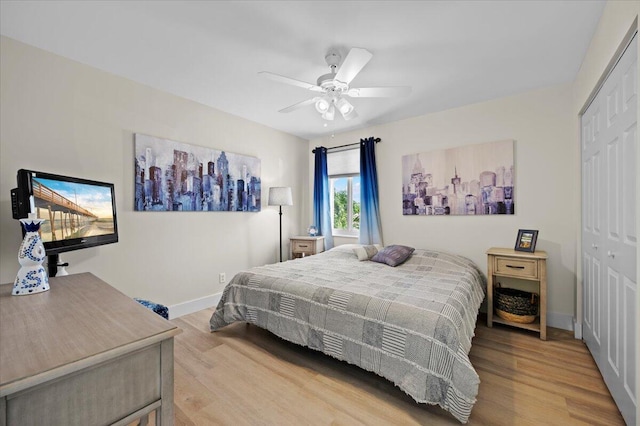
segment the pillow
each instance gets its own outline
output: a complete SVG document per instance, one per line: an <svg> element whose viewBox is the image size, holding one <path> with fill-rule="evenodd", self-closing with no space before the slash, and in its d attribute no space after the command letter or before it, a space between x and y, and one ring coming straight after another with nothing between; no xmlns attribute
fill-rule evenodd
<svg viewBox="0 0 640 426"><path fill-rule="evenodd" d="M382 263L386 264L393 267L397 266L401 264L407 260L415 250L414 248L400 245L389 245L376 253L371 259L371 261Z"/></svg>
<svg viewBox="0 0 640 426"><path fill-rule="evenodd" d="M360 261L370 260L383 246L377 244L375 245L365 245L352 249Z"/></svg>

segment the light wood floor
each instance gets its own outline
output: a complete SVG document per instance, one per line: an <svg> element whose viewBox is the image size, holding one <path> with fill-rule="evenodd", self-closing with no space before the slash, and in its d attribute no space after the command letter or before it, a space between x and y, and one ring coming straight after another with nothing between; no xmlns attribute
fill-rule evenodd
<svg viewBox="0 0 640 426"><path fill-rule="evenodd" d="M291 344L255 326L237 323L215 333L209 333L208 320L214 310L207 309L172 321L184 331L175 338L175 426L189 425L460 425L458 421L439 407L417 404L401 390L385 379L317 352ZM540 341L535 334L497 325L490 330L481 319L478 325L470 354L471 360L481 379L479 394L468 425L624 425L623 421L585 345L565 331L550 328L547 342Z"/></svg>

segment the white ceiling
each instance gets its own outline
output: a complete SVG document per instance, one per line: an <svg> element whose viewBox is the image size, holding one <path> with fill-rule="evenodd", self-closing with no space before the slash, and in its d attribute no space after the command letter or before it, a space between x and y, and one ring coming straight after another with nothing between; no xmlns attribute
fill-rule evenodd
<svg viewBox="0 0 640 426"><path fill-rule="evenodd" d="M0 5L0 30L3 35L147 85L307 139L434 112L556 84L570 82L575 78L604 7L604 1L284 1L12 1L1 0ZM360 118L346 122L337 113L334 122L325 122L312 106L286 114L276 111L315 95L310 91L269 80L257 74L263 70L314 83L319 75L329 72L324 57L330 48L338 48L344 57L351 47L363 47L373 53L373 58L352 83L352 87L412 85L411 96L397 99L352 99Z"/></svg>

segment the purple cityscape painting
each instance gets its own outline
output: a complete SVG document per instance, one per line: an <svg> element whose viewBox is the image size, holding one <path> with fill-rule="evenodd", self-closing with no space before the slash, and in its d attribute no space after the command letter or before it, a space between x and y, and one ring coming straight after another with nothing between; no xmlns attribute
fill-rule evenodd
<svg viewBox="0 0 640 426"><path fill-rule="evenodd" d="M261 208L261 161L257 158L173 141L141 134L135 134L135 190L134 211L229 211L258 212Z"/></svg>
<svg viewBox="0 0 640 426"><path fill-rule="evenodd" d="M515 211L515 201L514 140L472 145L461 147L427 152L403 156L402 162L403 202L403 215L493 215L498 214L513 215Z"/></svg>

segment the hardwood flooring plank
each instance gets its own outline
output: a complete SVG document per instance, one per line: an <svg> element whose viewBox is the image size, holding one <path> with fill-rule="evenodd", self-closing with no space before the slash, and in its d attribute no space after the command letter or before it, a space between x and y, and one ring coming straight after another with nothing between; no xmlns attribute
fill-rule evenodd
<svg viewBox="0 0 640 426"><path fill-rule="evenodd" d="M458 421L439 407L415 403L412 398L384 378L318 352L287 342L260 328L240 323L233 324L210 334L208 321L214 309L207 309L171 321L184 330L175 340L175 424L182 426L235 425L460 425ZM547 341L541 341L536 334L504 327L487 328L481 320L476 329L470 359L481 379L479 394L468 424L473 426L552 425L624 425L623 421L584 343L574 339L570 332L549 328Z"/></svg>
<svg viewBox="0 0 640 426"><path fill-rule="evenodd" d="M182 411L179 407L174 407L175 418L174 422L174 426L199 426L189 418L186 413ZM152 425L155 423L155 418L153 419L150 418L149 424Z"/></svg>
<svg viewBox="0 0 640 426"><path fill-rule="evenodd" d="M519 370L538 377L547 376L552 376L554 381L559 381L565 383L575 383L581 388L605 395L610 394L600 375L596 376L587 375L569 371L565 366L558 366L544 365L538 362L527 360L517 360Z"/></svg>
<svg viewBox="0 0 640 426"><path fill-rule="evenodd" d="M476 345L471 356L479 357L498 364L504 368L508 368L515 372L527 374L533 377L544 378L548 377L552 378L553 382L572 383L583 389L590 390L605 395L610 395L606 387L599 372L595 369L595 374L587 373L588 367L582 366L571 368L567 365L571 362L553 362L531 359L527 357L506 353L500 350L493 350L481 345Z"/></svg>
<svg viewBox="0 0 640 426"><path fill-rule="evenodd" d="M571 418L580 419L590 424L606 426L614 424L624 424L624 420L616 407L598 407L571 399L567 399L567 405Z"/></svg>
<svg viewBox="0 0 640 426"><path fill-rule="evenodd" d="M213 397L206 387L202 385L197 381L189 380L189 373L180 364L176 364L174 371L174 385L175 389L174 396L174 404L179 408L184 409L185 412L191 413L199 411L208 405L214 402Z"/></svg>
<svg viewBox="0 0 640 426"><path fill-rule="evenodd" d="M606 395L583 389L573 383L569 383L555 382L552 376L535 377L508 369L489 361L472 356L471 361L475 368L478 372L482 380L483 372L490 372L517 383L524 383L548 393L551 394L559 395L599 407L605 408L615 406L614 402L610 395Z"/></svg>
<svg viewBox="0 0 640 426"><path fill-rule="evenodd" d="M474 345L482 346L517 356L521 358L530 359L549 364L560 363L571 369L586 366L581 372L599 376L598 371L592 368L595 364L590 354L585 350L584 343L575 339L569 334L571 340L567 340L558 332L570 333L563 330L556 331L553 337L559 337L557 341L552 340L542 341L538 339L531 339L532 333L525 333L519 330L515 330L511 332L495 329L496 333L491 333L495 330L484 327L479 329L476 334L478 338L474 340ZM567 360L572 360L568 364Z"/></svg>

